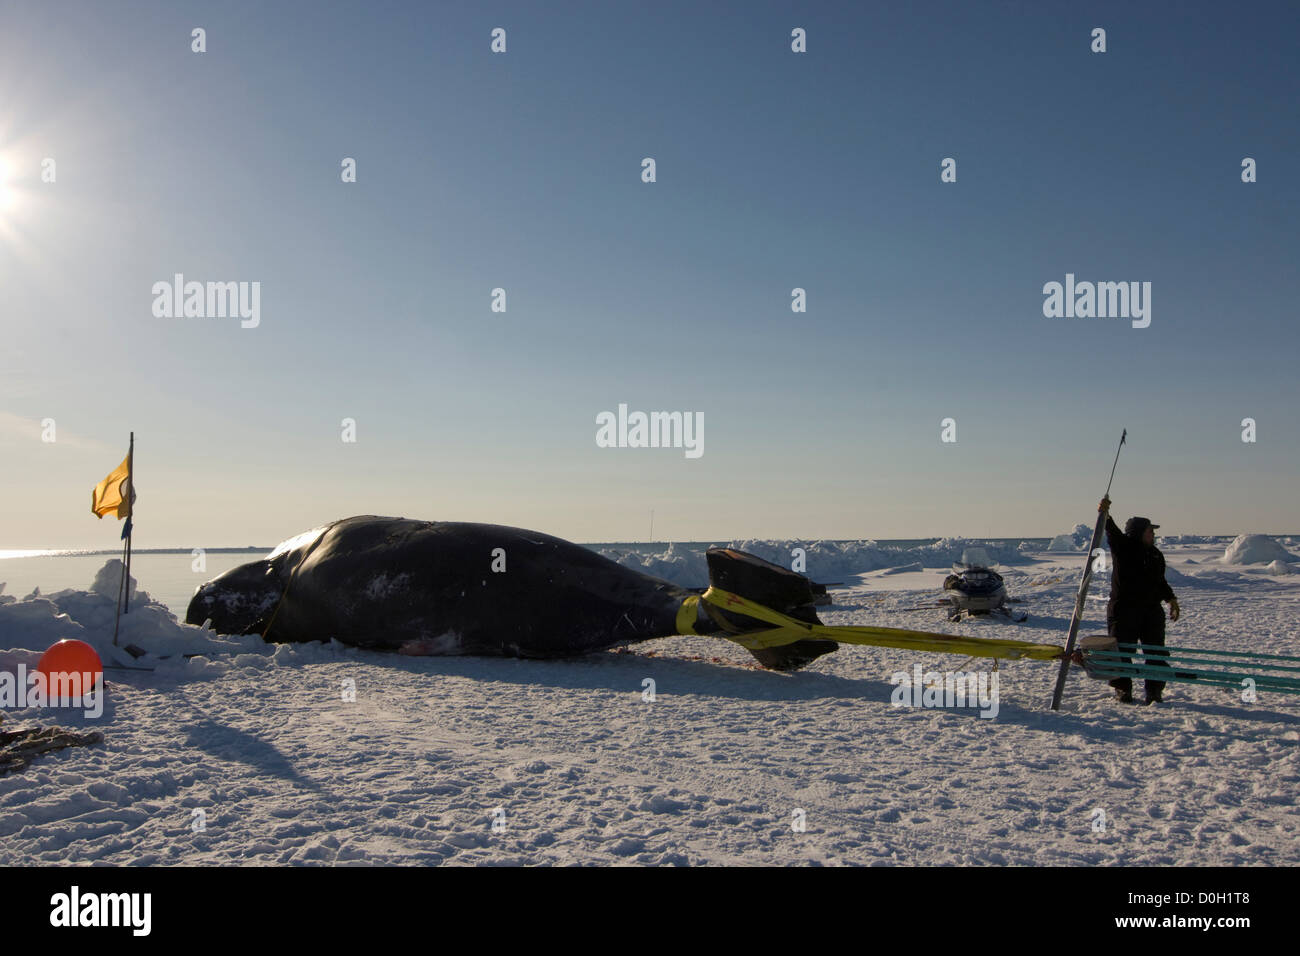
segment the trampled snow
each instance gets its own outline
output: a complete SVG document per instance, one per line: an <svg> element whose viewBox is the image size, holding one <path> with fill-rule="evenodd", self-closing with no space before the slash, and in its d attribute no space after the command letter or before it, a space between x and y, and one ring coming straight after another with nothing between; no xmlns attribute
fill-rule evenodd
<svg viewBox="0 0 1300 956"><path fill-rule="evenodd" d="M385 863L1152 864L1295 864L1300 862L1300 821L1294 796L1300 777L1300 708L1296 698L1267 693L1248 704L1232 689L1172 684L1156 708L1118 706L1104 685L1074 671L1060 713L1047 708L1056 665L1003 661L996 718L969 710L893 707L894 674L975 668L958 656L845 646L795 675L761 671L742 648L713 638L673 638L567 661L398 657L324 643L274 647L252 638L224 638L182 623L139 590L118 639L148 651L137 660L111 644L115 574L110 568L98 589L0 598L0 672L13 672L62 636L91 641L109 662L154 670L109 669L106 710L98 720L58 707L6 711L5 729L54 724L104 732L104 744L52 753L0 781L0 863ZM737 545L788 564L790 547L806 546L811 577L845 581L821 616L829 624L873 624L1061 643L1084 554L1000 552L1011 593L1032 616L1022 626L986 619L950 624L932 602L961 546L953 539L921 550L748 541ZM1168 630L1171 644L1294 654L1300 576L1219 565L1220 546L1176 545L1166 551L1184 617ZM691 584L704 584L702 557L666 547L640 566ZM1083 634L1103 631L1105 578L1093 588Z"/></svg>

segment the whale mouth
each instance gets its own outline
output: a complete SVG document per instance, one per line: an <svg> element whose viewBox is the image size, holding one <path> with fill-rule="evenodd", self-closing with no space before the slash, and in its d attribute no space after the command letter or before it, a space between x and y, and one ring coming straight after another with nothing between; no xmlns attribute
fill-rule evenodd
<svg viewBox="0 0 1300 956"><path fill-rule="evenodd" d="M188 605L185 620L187 624L200 625L210 621L214 632L221 634L240 634L263 633L283 594L283 589L273 566L268 561L257 561L237 567L198 587Z"/></svg>

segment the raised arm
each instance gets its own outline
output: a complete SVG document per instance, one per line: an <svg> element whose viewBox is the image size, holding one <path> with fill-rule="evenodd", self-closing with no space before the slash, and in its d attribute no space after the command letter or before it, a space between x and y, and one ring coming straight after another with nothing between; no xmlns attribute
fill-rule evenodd
<svg viewBox="0 0 1300 956"><path fill-rule="evenodd" d="M1126 552L1129 542L1123 531L1114 521L1109 511L1111 500L1107 497L1101 500L1098 511L1106 516L1105 530L1109 547L1112 553L1118 552L1122 553Z"/></svg>
<svg viewBox="0 0 1300 956"><path fill-rule="evenodd" d="M1123 550L1128 542L1127 537L1121 528L1116 524L1111 516L1107 513L1105 528L1107 539L1110 546L1111 550Z"/></svg>

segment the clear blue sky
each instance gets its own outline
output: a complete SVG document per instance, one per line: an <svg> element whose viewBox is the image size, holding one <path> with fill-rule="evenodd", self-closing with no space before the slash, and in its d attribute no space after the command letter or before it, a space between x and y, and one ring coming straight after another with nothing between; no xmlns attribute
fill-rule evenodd
<svg viewBox="0 0 1300 956"><path fill-rule="evenodd" d="M0 12L0 453L6 493L0 547L113 547L118 527L89 515L89 488L123 457L128 429L137 432L138 546L263 544L346 514L373 513L518 524L581 540L644 539L653 508L656 538L1049 535L1092 520L1121 427L1131 432L1113 492L1117 514L1149 513L1170 532L1300 531L1297 312L1297 5L1289 3L843 3L9 3ZM179 272L194 280L261 281L261 327L242 330L235 319L154 318L151 286ZM706 453L595 447L595 415L618 406L704 413ZM1044 318L1042 286L1070 272L1080 279L1152 282L1152 322ZM357 158L358 183L340 183L342 157ZM939 182L942 158L958 160L958 183ZM1109 52L1090 53L1090 30L1105 27ZM1244 156L1259 161L1258 183L1239 181ZM492 28L507 29L508 53L489 52ZM791 28L807 29L808 53L790 52ZM490 312L489 292L505 287L510 311ZM794 286L808 290L808 313L789 311ZM1259 442L1242 444L1240 421L1257 419ZM193 27L206 28L208 53L189 51ZM358 442L340 441L342 418L357 419ZM956 444L938 440L946 416L958 421ZM43 158L57 160L57 183L39 181ZM657 160L657 183L639 180L645 156ZM56 420L57 442L40 442L44 418Z"/></svg>

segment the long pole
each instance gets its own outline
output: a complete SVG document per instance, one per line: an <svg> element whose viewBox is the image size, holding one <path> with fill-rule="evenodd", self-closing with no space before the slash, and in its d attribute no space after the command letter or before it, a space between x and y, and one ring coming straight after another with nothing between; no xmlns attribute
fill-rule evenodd
<svg viewBox="0 0 1300 956"><path fill-rule="evenodd" d="M1064 655L1062 659L1052 698L1051 710L1058 710L1069 671L1071 660L1083 614L1094 563L1108 514L1100 510L1090 543L1086 562L1070 623ZM1126 439L1126 428L1120 440L1104 496L1109 498L1109 493L1117 465L1119 455Z"/></svg>
<svg viewBox="0 0 1300 956"><path fill-rule="evenodd" d="M126 529L126 597L131 598L131 537L135 532L135 432L131 432L131 443L126 450L126 485L130 495L126 499L126 520L130 523L130 527ZM127 600L125 609L122 614L131 614L131 601ZM1110 485L1106 485L1106 490L1110 491Z"/></svg>
<svg viewBox="0 0 1300 956"><path fill-rule="evenodd" d="M133 524L133 506L135 497L134 484L133 454L134 450L134 434L132 430L130 437L128 456L128 514L127 518L128 524L126 540L126 561L125 565L126 583L126 591L123 614L129 613L129 592L132 546Z"/></svg>
<svg viewBox="0 0 1300 956"><path fill-rule="evenodd" d="M119 579L119 591L117 597L117 602L115 612L115 624L113 640L115 647L118 642L118 635L120 622L120 618L122 611L122 598L126 580L126 560L127 556L125 543L124 545L122 559L122 572Z"/></svg>
<svg viewBox="0 0 1300 956"><path fill-rule="evenodd" d="M134 488L133 465L134 431L131 431L128 455L128 473L126 485L127 509L122 573L120 577L118 598L113 639L114 646L118 645L118 639L121 615L129 612L129 589L131 554L131 538L133 531L133 510Z"/></svg>

